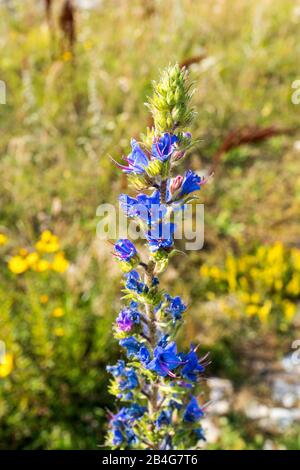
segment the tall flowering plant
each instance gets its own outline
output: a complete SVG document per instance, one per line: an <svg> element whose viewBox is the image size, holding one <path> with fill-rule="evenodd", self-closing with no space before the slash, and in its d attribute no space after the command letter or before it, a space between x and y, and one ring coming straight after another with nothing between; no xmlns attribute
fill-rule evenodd
<svg viewBox="0 0 300 470"><path fill-rule="evenodd" d="M110 415L107 443L114 449L187 449L197 446L198 441L205 438L200 422L204 412L197 399L199 380L205 369L205 358L198 358L196 346L192 344L188 352L178 352L175 338L187 307L179 296L172 297L160 287L158 277L167 267L169 259L176 251L174 247L175 224L171 220L174 213L184 209L186 203L192 199L191 193L200 189L206 181L189 169L182 175L175 175L175 168L182 162L187 150L192 144L191 135L184 130L191 123L195 113L190 107L192 92L186 72L176 65L166 69L158 82L154 84L154 93L148 104L153 116L154 128L149 130L140 143L135 140L131 142L132 150L120 167L127 175L137 194L133 197L124 194L120 194L120 204L127 217L135 220L145 236L145 242L149 253L147 261L143 260L133 243L127 239L119 239L114 246L114 255L124 273L123 285L124 305L117 317L114 327L114 335L126 354L126 360L119 360L116 365L106 367L112 377L110 392L121 401L119 412Z"/></svg>

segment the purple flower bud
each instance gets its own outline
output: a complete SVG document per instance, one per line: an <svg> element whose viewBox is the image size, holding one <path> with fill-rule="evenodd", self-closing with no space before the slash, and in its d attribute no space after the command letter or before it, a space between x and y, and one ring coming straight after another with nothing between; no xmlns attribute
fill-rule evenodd
<svg viewBox="0 0 300 470"><path fill-rule="evenodd" d="M121 310L116 320L117 325L119 330L126 332L129 332L132 328L135 323L139 323L140 319L140 315L137 309L137 305L135 302L131 302L130 306L128 308Z"/></svg>
<svg viewBox="0 0 300 470"><path fill-rule="evenodd" d="M114 246L114 253L117 258L121 261L130 261L137 253L136 249L132 242L130 240L126 239L119 239L115 245Z"/></svg>
<svg viewBox="0 0 300 470"><path fill-rule="evenodd" d="M183 181L183 176L181 175L179 175L172 179L169 190L170 190L171 195L175 195L173 194L180 189Z"/></svg>

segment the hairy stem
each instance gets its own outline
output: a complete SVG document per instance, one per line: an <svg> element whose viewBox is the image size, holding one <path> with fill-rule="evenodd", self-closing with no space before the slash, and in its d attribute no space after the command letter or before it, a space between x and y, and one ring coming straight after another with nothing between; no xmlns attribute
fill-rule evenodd
<svg viewBox="0 0 300 470"><path fill-rule="evenodd" d="M145 313L148 321L149 331L149 340L152 350L156 347L157 333L156 320L153 305L146 303L145 306ZM151 390L149 394L149 413L152 420L151 426L153 433L155 429L154 424L154 415L158 408L158 385L155 381L151 386ZM149 289L152 285L154 275L155 265L154 261L149 261L149 262L145 271L145 283Z"/></svg>
<svg viewBox="0 0 300 470"><path fill-rule="evenodd" d="M163 181L162 179L161 186L161 204L165 204L166 202L167 183L167 181L169 180L165 179Z"/></svg>

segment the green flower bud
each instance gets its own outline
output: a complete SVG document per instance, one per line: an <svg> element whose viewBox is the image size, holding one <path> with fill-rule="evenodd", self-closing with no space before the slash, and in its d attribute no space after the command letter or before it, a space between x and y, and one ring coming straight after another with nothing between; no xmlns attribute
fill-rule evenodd
<svg viewBox="0 0 300 470"><path fill-rule="evenodd" d="M127 261L121 260L123 261L118 260L118 263L119 267L122 272L127 273L138 266L140 262L140 259L138 255L136 253L136 255L132 257L129 261Z"/></svg>
<svg viewBox="0 0 300 470"><path fill-rule="evenodd" d="M151 161L145 170L150 177L154 177L159 175L162 173L163 163L162 161L158 160L155 160Z"/></svg>
<svg viewBox="0 0 300 470"><path fill-rule="evenodd" d="M154 92L152 97L147 105L151 111L153 116L156 131L160 133L171 132L179 128L183 128L189 125L195 114L194 110L189 107L191 98L193 93L187 79L187 71L180 68L178 64L168 67L162 74L160 81L156 83L154 81Z"/></svg>
<svg viewBox="0 0 300 470"><path fill-rule="evenodd" d="M154 128L151 128L151 130L148 126L147 129L146 134L142 134L141 137L141 139L145 146L149 149L151 149L151 148L154 138L155 135Z"/></svg>
<svg viewBox="0 0 300 470"><path fill-rule="evenodd" d="M130 187L138 191L139 191L143 190L151 186L151 180L150 182L148 178L146 178L142 175L130 174L132 175L128 175L128 180Z"/></svg>

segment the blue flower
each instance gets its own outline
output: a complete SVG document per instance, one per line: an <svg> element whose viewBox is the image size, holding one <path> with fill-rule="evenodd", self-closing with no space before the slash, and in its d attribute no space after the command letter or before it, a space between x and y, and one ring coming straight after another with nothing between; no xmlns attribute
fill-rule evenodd
<svg viewBox="0 0 300 470"><path fill-rule="evenodd" d="M175 223L168 223L158 222L160 223L153 225L146 235L148 242L150 251L154 252L160 249L167 249L173 246L173 235L176 228Z"/></svg>
<svg viewBox="0 0 300 470"><path fill-rule="evenodd" d="M158 417L155 422L155 424L157 428L161 428L164 425L169 425L171 422L172 414L172 410L163 410Z"/></svg>
<svg viewBox="0 0 300 470"><path fill-rule="evenodd" d="M177 381L176 384L177 385L183 388L189 389L193 388L193 385L192 384L187 382L183 380L179 380L181 381Z"/></svg>
<svg viewBox="0 0 300 470"><path fill-rule="evenodd" d="M139 273L135 270L132 270L131 272L126 275L126 280L125 287L130 290L136 291L138 293L142 293L145 287L145 284L142 282L141 281Z"/></svg>
<svg viewBox="0 0 300 470"><path fill-rule="evenodd" d="M124 443L130 444L135 443L139 440L136 435L132 429L132 425L134 421L142 417L146 410L146 408L141 406L137 404L133 404L130 408L122 408L117 414L113 415L110 421L110 425L112 430L113 439L112 440L113 445L119 446Z"/></svg>
<svg viewBox="0 0 300 470"><path fill-rule="evenodd" d="M150 354L149 350L145 346L141 346L140 350L139 351L137 356L140 361L145 365L147 365L149 362L151 357Z"/></svg>
<svg viewBox="0 0 300 470"><path fill-rule="evenodd" d="M120 389L123 392L127 392L139 386L138 378L134 368L125 368L125 362L119 360L115 366L107 366L107 371L111 373L116 379ZM118 395L119 398L132 399L132 394L130 393L126 394L122 393Z"/></svg>
<svg viewBox="0 0 300 470"><path fill-rule="evenodd" d="M167 343L168 345L168 341L169 335L167 334L163 334L165 335L162 335L158 343L158 346L162 347L166 347Z"/></svg>
<svg viewBox="0 0 300 470"><path fill-rule="evenodd" d="M119 199L120 205L127 217L134 217L138 215L138 212L137 207L138 203L137 199L131 197L125 194L120 194Z"/></svg>
<svg viewBox="0 0 300 470"><path fill-rule="evenodd" d="M135 444L138 442L138 438L136 434L134 432L130 427L128 427L125 429L125 433L127 442L128 445Z"/></svg>
<svg viewBox="0 0 300 470"><path fill-rule="evenodd" d="M125 370L125 362L122 360L118 360L116 365L112 366L108 365L105 369L115 377L121 376L122 375L124 370Z"/></svg>
<svg viewBox="0 0 300 470"><path fill-rule="evenodd" d="M141 219L146 221L149 224L156 222L162 218L166 214L167 210L166 205L161 204L160 195L160 190L155 190L150 196L143 194L137 195L137 200L141 214L139 215ZM147 212L146 215L145 208ZM143 208L143 210L140 209Z"/></svg>
<svg viewBox="0 0 300 470"><path fill-rule="evenodd" d="M180 410L182 409L183 405L175 400L170 400L169 405L171 409L175 409Z"/></svg>
<svg viewBox="0 0 300 470"><path fill-rule="evenodd" d="M174 323L178 320L181 320L182 316L182 314L186 309L186 305L184 304L179 296L177 296L173 298L168 294L166 294L165 297L169 304L165 307L164 312L172 316Z"/></svg>
<svg viewBox="0 0 300 470"><path fill-rule="evenodd" d="M181 196L187 195L197 190L200 190L201 178L200 176L195 173L191 170L189 170L185 173L184 178L181 187L180 197Z"/></svg>
<svg viewBox="0 0 300 470"><path fill-rule="evenodd" d="M116 320L117 326L120 331L128 332L132 329L134 322L129 311L126 309L120 312Z"/></svg>
<svg viewBox="0 0 300 470"><path fill-rule="evenodd" d="M205 438L204 432L202 428L196 428L198 429L194 429L193 431L196 435L196 437L200 440L206 441L206 436Z"/></svg>
<svg viewBox="0 0 300 470"><path fill-rule="evenodd" d="M140 349L141 345L142 344L138 342L135 337L132 336L130 337L119 340L119 344L127 350L127 353L128 357L136 356L138 353Z"/></svg>
<svg viewBox="0 0 300 470"><path fill-rule="evenodd" d="M142 406L135 403L133 403L127 410L127 415L129 419L134 420L141 418L144 414L147 409L145 406Z"/></svg>
<svg viewBox="0 0 300 470"><path fill-rule="evenodd" d="M152 148L152 156L157 159L163 162L169 159L175 149L175 145L178 140L178 137L169 133L164 133L162 137L158 140L153 143Z"/></svg>
<svg viewBox="0 0 300 470"><path fill-rule="evenodd" d="M125 173L130 173L141 174L145 172L145 168L149 165L149 160L145 154L140 147L140 146L135 139L132 139L131 142L132 152L124 159L127 161L128 165L127 167L123 165L117 164Z"/></svg>
<svg viewBox="0 0 300 470"><path fill-rule="evenodd" d="M165 347L157 346L154 350L154 359L148 363L147 368L154 371L159 375L164 376L164 377L168 375L172 377L176 377L171 371L173 370L181 364L181 360L177 355L176 346L175 342L171 342Z"/></svg>
<svg viewBox="0 0 300 470"><path fill-rule="evenodd" d="M116 446L120 446L123 442L123 436L122 432L118 429L114 429L113 432L112 444Z"/></svg>
<svg viewBox="0 0 300 470"><path fill-rule="evenodd" d="M160 192L156 189L150 196L143 194L139 194L136 199L129 196L125 194L121 194L119 197L120 206L125 213L127 217L138 217L149 225L158 221L166 214L167 210L166 206L160 203Z"/></svg>
<svg viewBox="0 0 300 470"><path fill-rule="evenodd" d="M183 377L184 378L192 381L196 381L199 374L199 373L203 373L205 369L204 367L198 359L197 355L193 346L191 346L191 351L187 354L181 354L180 357L181 358L184 365L181 372Z"/></svg>
<svg viewBox="0 0 300 470"><path fill-rule="evenodd" d="M135 302L131 302L128 308L121 310L116 320L117 325L118 329L125 332L129 332L132 328L134 324L138 324L140 321L140 314L137 309L137 303Z"/></svg>
<svg viewBox="0 0 300 470"><path fill-rule="evenodd" d="M135 247L134 245L130 240L126 239L119 239L114 246L114 253L117 258L122 261L129 261L135 256L137 252Z"/></svg>
<svg viewBox="0 0 300 470"><path fill-rule="evenodd" d="M128 368L124 373L119 385L121 391L130 390L134 389L134 388L138 387L139 384L137 375L134 369L132 368Z"/></svg>
<svg viewBox="0 0 300 470"><path fill-rule="evenodd" d="M193 423L197 421L204 416L203 410L199 407L196 397L193 396L190 401L186 407L183 417L184 421Z"/></svg>

